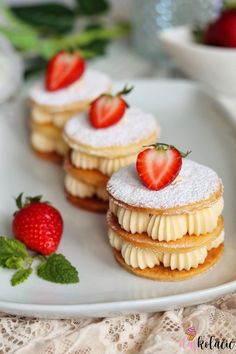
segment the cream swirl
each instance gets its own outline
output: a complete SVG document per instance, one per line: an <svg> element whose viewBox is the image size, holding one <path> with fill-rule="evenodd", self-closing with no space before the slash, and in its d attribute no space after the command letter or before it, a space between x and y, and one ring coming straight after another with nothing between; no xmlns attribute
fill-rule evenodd
<svg viewBox="0 0 236 354"><path fill-rule="evenodd" d="M207 256L208 250L218 247L224 240L224 231L212 242L209 245L201 247L192 251L179 253L169 253L157 252L152 249L148 248L142 248L136 247L129 243L125 241L115 232L109 228L109 240L112 247L121 252L123 258L126 264L127 264L134 268L141 268L139 269L152 268L161 264L165 267L170 267L172 271L173 269L184 270L182 269L188 270L192 268L197 268L199 264L203 264Z"/></svg>
<svg viewBox="0 0 236 354"><path fill-rule="evenodd" d="M109 200L108 199L108 196L105 187L96 187L82 182L77 180L68 174L67 174L65 178L65 187L68 192L73 196L82 198L91 197L89 198L96 196L105 201Z"/></svg>
<svg viewBox="0 0 236 354"><path fill-rule="evenodd" d="M47 111L36 105L33 105L31 112L31 117L34 122L41 124L46 124L50 123L54 125L59 128L63 128L65 124L76 112L62 112L52 113Z"/></svg>
<svg viewBox="0 0 236 354"><path fill-rule="evenodd" d="M96 169L103 173L104 174L110 176L115 172L131 163L135 162L137 154L134 154L126 156L118 157L113 159L111 158L99 157L91 155L89 155L78 150L72 150L71 157L72 164L76 167L84 169Z"/></svg>
<svg viewBox="0 0 236 354"><path fill-rule="evenodd" d="M64 141L61 138L53 139L46 136L37 132L33 132L31 135L31 143L34 148L39 151L42 152L48 153L57 152L62 155L65 155L68 149L68 147Z"/></svg>
<svg viewBox="0 0 236 354"><path fill-rule="evenodd" d="M118 221L121 227L125 230L132 233L141 233L146 232L152 239L162 241L174 241L182 237L187 234L192 235L192 234L197 235L204 234L212 231L216 228L219 216L221 215L223 208L223 197L220 197L214 204L209 207L198 210L190 214L174 215L153 215L149 213L128 209L116 203L111 198L109 207L113 214L117 216Z"/></svg>

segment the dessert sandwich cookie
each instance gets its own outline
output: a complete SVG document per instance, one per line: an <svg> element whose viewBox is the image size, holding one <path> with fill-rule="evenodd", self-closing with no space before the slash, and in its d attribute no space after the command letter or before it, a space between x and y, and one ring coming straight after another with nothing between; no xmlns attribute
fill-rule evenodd
<svg viewBox="0 0 236 354"><path fill-rule="evenodd" d="M136 165L132 164L115 173L108 182L107 189L109 196L109 209L107 216L109 239L118 263L129 271L139 276L156 280L175 281L187 279L203 272L213 266L221 256L224 246L224 224L222 215L223 205L223 187L222 182L216 173L212 169L187 159L181 159L187 155L182 153L173 146L164 144L156 144L147 148L138 155Z"/></svg>
<svg viewBox="0 0 236 354"><path fill-rule="evenodd" d="M87 110L90 103L92 101L104 92L110 92L111 88L111 81L109 77L103 73L95 70L86 69L85 61L81 58L78 52L70 53L64 52L60 52L51 59L48 64L44 82L42 81L37 82L30 91L29 98L31 109L30 121L31 135L31 146L38 156L53 162L62 162L64 156L68 149L62 138L63 127L68 119L78 113Z"/></svg>
<svg viewBox="0 0 236 354"><path fill-rule="evenodd" d="M64 164L66 173L65 182L65 189L68 200L80 208L97 212L106 212L108 208L108 195L106 191L106 185L108 180L112 174L121 168L135 161L138 153L143 145L151 144L157 139L159 132L159 128L154 117L138 108L128 107L123 98L124 95L129 93L131 89L126 88L114 96L105 94L101 96L91 104L89 112L74 117L67 122L64 129L64 138L70 149L66 156Z"/></svg>

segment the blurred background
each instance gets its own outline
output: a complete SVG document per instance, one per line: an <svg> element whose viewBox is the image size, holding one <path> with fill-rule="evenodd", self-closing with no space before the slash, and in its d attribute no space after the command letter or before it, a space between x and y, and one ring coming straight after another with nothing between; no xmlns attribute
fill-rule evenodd
<svg viewBox="0 0 236 354"><path fill-rule="evenodd" d="M6 87L6 80L9 87L0 99L2 100L23 80L28 79L43 72L47 62L58 50L65 49L69 50L77 47L88 60L90 65L109 74L114 79L127 79L137 77L172 77L181 76L182 72L178 70L174 62L167 57L160 44L159 34L161 30L175 26L186 25L193 27L201 27L217 17L222 7L222 0L104 0L60 0L56 1L48 0L0 0L0 87Z"/></svg>

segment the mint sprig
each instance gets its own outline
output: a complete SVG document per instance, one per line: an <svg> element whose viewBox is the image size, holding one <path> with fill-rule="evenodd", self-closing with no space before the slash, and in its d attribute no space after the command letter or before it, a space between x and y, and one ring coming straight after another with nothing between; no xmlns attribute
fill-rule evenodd
<svg viewBox="0 0 236 354"><path fill-rule="evenodd" d="M75 267L71 265L71 263L61 254L51 254L45 261L38 266L37 273L39 277L45 280L57 283L64 284L73 283L77 283L79 282L79 278L78 273Z"/></svg>
<svg viewBox="0 0 236 354"><path fill-rule="evenodd" d="M33 256L29 254L26 247L23 243L19 241L14 239L10 239L6 237L0 236L0 267L17 270L13 275L11 281L12 286L14 286L23 283L30 276L33 271L32 264L35 260L39 261L40 263L37 268L37 275L41 278L48 281L61 284L79 283L79 278L77 269L61 254L52 254L46 258L46 257L37 254Z"/></svg>
<svg viewBox="0 0 236 354"><path fill-rule="evenodd" d="M30 266L30 268L23 269L25 268L23 268L19 270L12 276L11 281L11 285L14 286L18 285L19 284L24 282L31 274L33 270Z"/></svg>
<svg viewBox="0 0 236 354"><path fill-rule="evenodd" d="M5 263L5 267L11 269L18 269L23 268L24 264L24 259L20 257L12 256L7 259Z"/></svg>
<svg viewBox="0 0 236 354"><path fill-rule="evenodd" d="M25 245L22 243L16 240L1 236L0 239L0 267L5 267L9 268L9 265L7 265L6 261L12 257L14 257L17 259L22 259L24 260L28 255L28 253Z"/></svg>

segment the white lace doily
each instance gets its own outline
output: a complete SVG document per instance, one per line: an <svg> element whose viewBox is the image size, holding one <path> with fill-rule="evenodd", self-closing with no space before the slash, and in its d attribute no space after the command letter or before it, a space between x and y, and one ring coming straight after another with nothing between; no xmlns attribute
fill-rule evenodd
<svg viewBox="0 0 236 354"><path fill-rule="evenodd" d="M230 294L211 303L178 310L148 314L142 313L123 316L113 318L97 319L53 320L47 320L19 317L1 314L0 319L0 353L29 354L144 354L189 354L193 353L193 349L184 349L180 347L180 341L185 335L186 329L191 326L195 327L198 336L208 337L212 335L220 339L224 338L229 341L236 337L236 294ZM232 350L206 349L202 350L198 349L194 353L209 353L213 354L230 353L236 353L236 347Z"/></svg>

